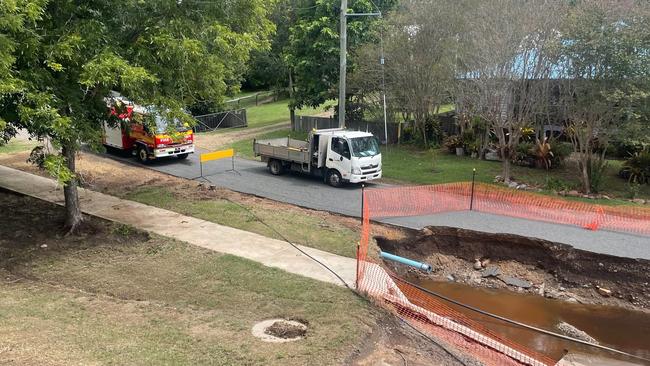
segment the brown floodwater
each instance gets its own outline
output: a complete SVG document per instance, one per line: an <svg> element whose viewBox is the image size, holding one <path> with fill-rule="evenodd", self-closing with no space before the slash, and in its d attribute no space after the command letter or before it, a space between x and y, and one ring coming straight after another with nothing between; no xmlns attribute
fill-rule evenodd
<svg viewBox="0 0 650 366"><path fill-rule="evenodd" d="M536 295L515 293L511 291L479 288L452 282L443 282L419 279L410 279L417 285L476 308L530 325L558 333L556 326L559 322L564 321L585 332L594 338L602 345L617 349L650 360L650 314L609 306L585 305L544 298ZM545 355L558 360L564 355L565 351L592 354L641 363L633 358L628 358L576 343L560 339L503 322L477 313L459 306L448 303L448 305L500 335Z"/></svg>

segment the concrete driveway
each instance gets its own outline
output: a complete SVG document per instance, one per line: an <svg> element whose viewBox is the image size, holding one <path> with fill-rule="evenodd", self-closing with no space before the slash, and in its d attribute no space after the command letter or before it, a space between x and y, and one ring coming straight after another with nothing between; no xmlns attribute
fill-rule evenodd
<svg viewBox="0 0 650 366"><path fill-rule="evenodd" d="M262 162L235 158L235 172L229 171L232 163L230 159L208 162L203 164L203 178L200 178L199 149L196 154L192 154L185 160L172 159L155 161L145 167L183 178L204 180L218 186L236 191L308 208L359 217L361 212L361 185L352 185L342 188L333 188L323 183L321 179L297 174L287 174L280 176L272 176ZM601 230L591 231L572 226L548 223L475 212L466 211L414 217L400 217L377 220L409 228L419 229L428 226L447 226L494 233L507 233L539 238L570 245L583 250L622 257L650 259L650 237ZM135 164L134 159L110 154L115 159ZM380 188L388 185L368 183L366 188Z"/></svg>

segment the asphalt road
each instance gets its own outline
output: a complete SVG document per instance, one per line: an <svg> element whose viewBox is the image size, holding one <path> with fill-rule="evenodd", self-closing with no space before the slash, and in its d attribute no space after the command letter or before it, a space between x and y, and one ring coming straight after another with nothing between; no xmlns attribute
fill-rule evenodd
<svg viewBox="0 0 650 366"><path fill-rule="evenodd" d="M323 183L321 179L297 174L287 174L280 176L272 176L262 162L235 158L235 171L228 171L233 167L230 159L203 163L203 178L200 178L199 153L190 155L185 161L174 159L154 161L146 167L175 176L192 179L203 179L215 185L241 192L313 209L359 217L361 210L361 185L352 185L342 188L333 188ZM570 245L583 250L622 257L650 259L650 237L601 230L591 231L572 226L548 223L483 213L466 211L414 217L399 217L377 220L379 221L416 229L420 229L426 226L448 226L493 233L507 233L539 238ZM115 159L131 162L135 159L111 155ZM386 185L369 183L366 188L380 188Z"/></svg>

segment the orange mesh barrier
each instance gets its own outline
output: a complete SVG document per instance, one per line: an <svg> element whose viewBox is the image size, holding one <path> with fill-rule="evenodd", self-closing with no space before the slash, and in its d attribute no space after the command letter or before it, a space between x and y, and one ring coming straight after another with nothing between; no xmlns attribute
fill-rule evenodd
<svg viewBox="0 0 650 366"><path fill-rule="evenodd" d="M368 254L371 235L370 220L378 218L427 215L454 211L473 210L507 216L577 226L592 230L605 229L646 235L650 235L650 209L634 207L610 207L566 200L492 185L464 183L459 183L417 187L399 187L364 191L363 222L360 243L357 256L357 289L397 314L419 330L451 345L455 348L468 354L487 365L554 365L555 361L494 333L484 326L450 307L442 301L404 281L372 260Z"/></svg>
<svg viewBox="0 0 650 366"><path fill-rule="evenodd" d="M500 186L477 183L474 187L468 182L412 187L397 187L385 189L374 189L366 191L366 196L372 203L369 208L369 213L373 218L428 215L446 212L469 210L471 206L474 211L539 221L576 226L592 230L603 229L650 236L650 209L643 207L614 207L567 200L529 192L515 190Z"/></svg>

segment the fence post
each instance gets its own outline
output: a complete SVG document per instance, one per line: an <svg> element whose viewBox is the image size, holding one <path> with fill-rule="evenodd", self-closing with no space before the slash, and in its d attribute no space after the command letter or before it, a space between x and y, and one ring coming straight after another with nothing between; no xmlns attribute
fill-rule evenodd
<svg viewBox="0 0 650 366"><path fill-rule="evenodd" d="M362 186L361 193L361 215L360 213L361 221L361 238L363 238L364 215L365 195L365 184L362 183L361 188ZM356 268L355 287L358 291L359 269L360 253L360 249L361 240L357 243L356 254Z"/></svg>
<svg viewBox="0 0 650 366"><path fill-rule="evenodd" d="M470 209L471 212L473 209L474 194L475 184L475 180L476 170L477 169L473 168L472 179L471 190Z"/></svg>

